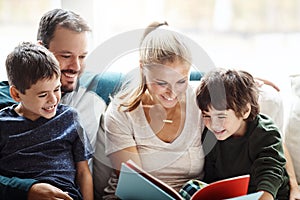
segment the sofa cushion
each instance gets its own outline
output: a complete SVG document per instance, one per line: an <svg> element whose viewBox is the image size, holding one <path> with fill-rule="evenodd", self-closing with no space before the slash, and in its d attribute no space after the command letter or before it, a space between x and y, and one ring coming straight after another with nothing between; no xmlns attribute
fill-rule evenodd
<svg viewBox="0 0 300 200"><path fill-rule="evenodd" d="M13 105L15 103L16 103L11 97L9 91L9 86L8 81L1 81L0 84L0 109L1 109L8 106Z"/></svg>
<svg viewBox="0 0 300 200"><path fill-rule="evenodd" d="M300 183L300 161L299 157L300 153L300 131L299 127L300 123L300 75L292 75L294 76L290 76L291 82L291 90L292 94L291 105L290 111L288 116L285 128L285 139L286 145L292 158L298 183L299 185Z"/></svg>
<svg viewBox="0 0 300 200"><path fill-rule="evenodd" d="M269 85L264 84L259 87L259 98L260 112L267 115L272 118L274 122L282 133L283 129L284 119L284 110L283 101L280 93L273 88L273 87ZM280 134L283 136L284 138L284 134Z"/></svg>

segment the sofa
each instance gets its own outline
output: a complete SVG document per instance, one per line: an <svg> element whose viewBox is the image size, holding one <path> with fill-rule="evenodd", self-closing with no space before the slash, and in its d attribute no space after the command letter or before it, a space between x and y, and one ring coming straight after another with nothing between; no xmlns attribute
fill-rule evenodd
<svg viewBox="0 0 300 200"><path fill-rule="evenodd" d="M290 153L293 163L295 170L295 172L299 187L300 189L300 157L299 159L300 151L300 74L296 74L298 75L291 75L290 77L291 95L291 99L290 108L287 108L289 112L288 113L287 117L285 117L286 121L284 128L284 134L285 132L284 138L286 145Z"/></svg>
<svg viewBox="0 0 300 200"><path fill-rule="evenodd" d="M118 90L125 75L120 72L110 72L108 71L97 75L90 72L83 73L80 79L80 85L88 87L89 91L97 93L105 102L108 105L114 92ZM286 133L285 136L285 140L292 156L297 177L298 185L300 182L300 161L297 157L300 151L300 145L299 134L297 132L297 125L300 124L300 76L298 76L294 79L292 87L294 91L295 97L294 109L292 111L295 113L290 116L290 120L285 129ZM95 199L101 199L102 191L110 175L111 171L110 164L105 157L104 152L103 135L98 134L98 136L96 147L93 172L95 191ZM281 130L283 130L283 107L281 98L278 92L269 86L263 85L260 89L261 94L259 100L262 112L271 116L278 125ZM10 98L9 91L9 86L7 81L0 81L0 108L16 103ZM190 82L193 87L197 87L202 76L202 73L198 71L192 71L190 75ZM93 82L96 84L89 84Z"/></svg>

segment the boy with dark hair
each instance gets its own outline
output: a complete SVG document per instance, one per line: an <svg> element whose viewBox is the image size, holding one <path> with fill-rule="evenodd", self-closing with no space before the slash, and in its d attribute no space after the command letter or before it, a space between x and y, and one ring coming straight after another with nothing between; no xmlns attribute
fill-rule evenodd
<svg viewBox="0 0 300 200"><path fill-rule="evenodd" d="M70 106L78 112L79 117L95 153L93 158L89 159L89 166L93 175L95 198L101 199L103 194L103 188L106 187L111 171L109 160L104 154L104 132L100 122L103 114L107 106L105 100L92 90L98 85L102 83L98 81L97 74L88 73L84 73L86 57L88 53L88 42L91 31L86 21L79 15L72 11L64 9L54 9L48 11L41 17L38 28L37 39L40 44L46 47L49 51L53 53L59 63L61 74L60 78L62 95L60 103ZM22 192L27 195L29 200L53 198L64 194L55 187L49 184L28 182L28 180L16 178L12 179L0 175L0 194L5 195L16 192ZM4 86L0 85L0 108L17 103L10 98L7 90L8 86L6 82Z"/></svg>
<svg viewBox="0 0 300 200"><path fill-rule="evenodd" d="M285 166L286 161L283 152L281 136L279 131L270 118L262 114L259 114L258 93L255 82L251 74L244 71L240 71L221 69L217 69L204 76L197 90L197 104L202 112L204 123L206 127L205 134L212 134L217 138L217 143L207 155L205 161L205 176L204 181L209 183L215 181L240 175L250 174L250 180L248 193L252 193L258 191L263 191L262 199L289 199L289 178Z"/></svg>
<svg viewBox="0 0 300 200"><path fill-rule="evenodd" d="M8 177L16 177L53 185L65 192L65 196L60 196L56 198L69 199L93 199L93 188L92 177L89 169L87 160L92 157L92 153L89 141L79 121L77 112L73 108L59 104L61 96L60 69L59 65L53 54L44 47L39 45L26 42L17 46L12 53L8 55L6 62L7 75L10 86L10 93L12 97L18 104L0 110L0 169L1 175ZM12 196L5 198L12 199L28 199L27 194L14 192L10 194Z"/></svg>

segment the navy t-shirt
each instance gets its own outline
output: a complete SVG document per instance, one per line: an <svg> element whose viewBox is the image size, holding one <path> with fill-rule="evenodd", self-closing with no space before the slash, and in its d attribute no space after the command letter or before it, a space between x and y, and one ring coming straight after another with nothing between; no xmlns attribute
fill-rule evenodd
<svg viewBox="0 0 300 200"><path fill-rule="evenodd" d="M48 183L68 192L73 199L82 199L82 196L75 182L76 170L75 163L81 161L87 160L92 157L92 149L86 134L79 122L78 116L73 108L59 104L56 115L52 118L48 119L41 117L34 121L28 119L18 115L14 110L16 105L0 110L0 174L8 177L29 178L35 179L41 182Z"/></svg>

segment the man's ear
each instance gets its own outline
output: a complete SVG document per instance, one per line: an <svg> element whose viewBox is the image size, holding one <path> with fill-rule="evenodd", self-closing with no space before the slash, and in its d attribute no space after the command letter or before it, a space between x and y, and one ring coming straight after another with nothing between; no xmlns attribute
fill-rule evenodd
<svg viewBox="0 0 300 200"><path fill-rule="evenodd" d="M20 95L20 91L14 86L10 86L10 94L13 99L17 102L20 102L21 100L19 93Z"/></svg>
<svg viewBox="0 0 300 200"><path fill-rule="evenodd" d="M141 60L139 60L139 65L142 70L143 65Z"/></svg>
<svg viewBox="0 0 300 200"><path fill-rule="evenodd" d="M243 119L247 119L249 116L251 112L251 107L250 103L247 103L246 108L247 106L247 108L244 113L243 115Z"/></svg>

